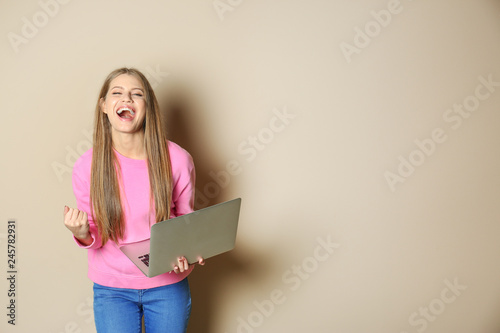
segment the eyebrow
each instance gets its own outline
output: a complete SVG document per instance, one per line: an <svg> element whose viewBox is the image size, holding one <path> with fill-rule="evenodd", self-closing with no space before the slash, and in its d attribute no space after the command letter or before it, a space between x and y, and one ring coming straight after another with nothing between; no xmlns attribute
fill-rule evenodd
<svg viewBox="0 0 500 333"><path fill-rule="evenodd" d="M143 92L145 91L141 88L137 87L134 88L130 89L133 90L141 90ZM121 86L115 86L110 89L113 89L118 88L123 89L125 89Z"/></svg>

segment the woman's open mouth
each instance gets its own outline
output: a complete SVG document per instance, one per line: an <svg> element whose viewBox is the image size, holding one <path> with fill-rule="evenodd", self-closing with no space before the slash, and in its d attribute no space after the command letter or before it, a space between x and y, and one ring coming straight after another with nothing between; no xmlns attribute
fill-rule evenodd
<svg viewBox="0 0 500 333"><path fill-rule="evenodd" d="M117 110L117 113L120 118L124 120L129 120L133 119L135 115L135 111L132 108L128 107L122 107Z"/></svg>

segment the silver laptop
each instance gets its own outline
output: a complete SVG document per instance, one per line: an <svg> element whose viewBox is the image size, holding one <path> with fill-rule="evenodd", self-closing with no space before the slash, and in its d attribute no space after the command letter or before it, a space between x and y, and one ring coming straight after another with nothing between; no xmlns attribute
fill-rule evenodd
<svg viewBox="0 0 500 333"><path fill-rule="evenodd" d="M151 229L151 238L143 241L123 245L119 249L148 277L153 277L171 271L177 263L177 258L184 256L190 264L198 262L199 256L205 259L234 249L241 202L241 197L229 201L195 211L187 214L154 224Z"/></svg>

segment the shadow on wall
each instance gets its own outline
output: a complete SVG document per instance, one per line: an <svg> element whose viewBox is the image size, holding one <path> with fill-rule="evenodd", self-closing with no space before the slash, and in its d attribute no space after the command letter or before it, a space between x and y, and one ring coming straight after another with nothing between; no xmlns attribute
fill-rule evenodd
<svg viewBox="0 0 500 333"><path fill-rule="evenodd" d="M223 188L219 186L216 191L211 191L210 195L201 190L210 182L214 183L209 176L209 172L223 170L216 168L228 162L217 156L217 147L211 144L211 135L204 124L203 119L210 119L209 115L203 114L202 108L196 106L196 95L178 85L170 88L166 95L158 98L163 117L165 117L169 139L178 144L189 152L194 159L196 170L196 186L197 190L195 204L195 210L222 202L226 196L224 194L232 183ZM262 258L258 258L249 251L244 251L239 250L237 255L233 251L208 259L204 267L197 266L189 278L192 297L192 309L188 332L216 333L213 319L220 316L217 312L221 307L219 297L228 281L236 279L247 279L250 275L253 281L259 281L259 275L262 271L258 266L262 267ZM240 255L244 252L245 256Z"/></svg>

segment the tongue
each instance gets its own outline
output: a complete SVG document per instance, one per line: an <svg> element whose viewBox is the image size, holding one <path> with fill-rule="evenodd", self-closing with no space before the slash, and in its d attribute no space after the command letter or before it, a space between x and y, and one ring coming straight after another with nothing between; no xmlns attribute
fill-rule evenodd
<svg viewBox="0 0 500 333"><path fill-rule="evenodd" d="M132 117L131 113L128 111L125 110L120 113L122 114L119 114L120 117L126 119L131 119Z"/></svg>

